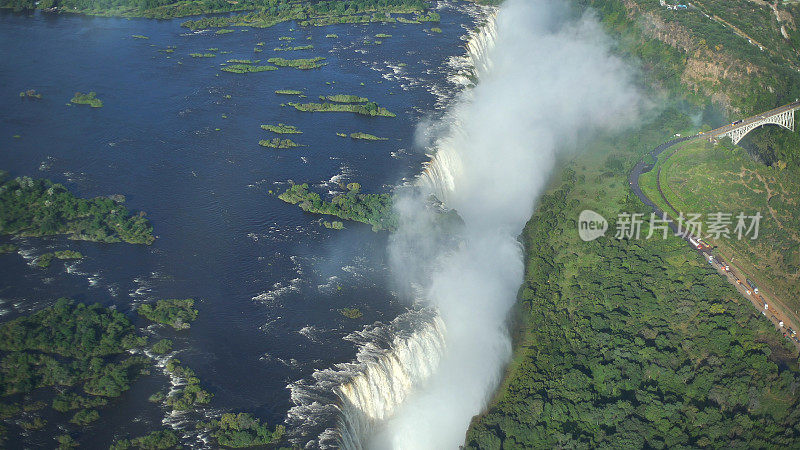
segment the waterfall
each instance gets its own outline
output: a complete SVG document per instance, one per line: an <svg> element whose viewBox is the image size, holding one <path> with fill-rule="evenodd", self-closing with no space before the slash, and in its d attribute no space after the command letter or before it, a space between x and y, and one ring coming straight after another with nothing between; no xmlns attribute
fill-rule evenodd
<svg viewBox="0 0 800 450"><path fill-rule="evenodd" d="M387 324L378 322L343 338L358 345L356 361L313 372L312 380L301 380L288 386L295 406L289 411L287 421L292 431L292 443L308 447L361 449L375 424L387 418L411 391L412 387L428 378L435 369L444 349L445 326L440 317L432 309L408 310ZM318 436L308 443L308 436Z"/></svg>
<svg viewBox="0 0 800 450"><path fill-rule="evenodd" d="M358 349L355 362L338 364L331 368L315 371L310 378L289 384L293 406L286 418L292 444L309 448L342 448L359 450L365 448L367 440L379 424L390 418L415 387L425 382L436 371L445 349L446 324L434 308L426 308L407 311L388 324L376 323L344 338L356 344ZM487 54L494 44L496 29L493 15L483 25L468 34L465 55L450 61L450 66L459 72L450 80L462 86L469 86L492 66ZM424 167L415 184L435 194L440 200L446 201L447 195L453 188L454 176L459 170L460 159L455 151L456 146L443 141L437 143L438 152ZM454 130L459 123L453 123Z"/></svg>
<svg viewBox="0 0 800 450"><path fill-rule="evenodd" d="M423 165L423 169L416 181L416 185L433 194L442 202L447 203L448 193L454 190L454 179L461 169L460 160L455 143L459 137L461 125L456 114L450 114L449 118L451 133L447 137L436 143L437 150L430 160ZM460 63L451 61L451 65L455 67L463 66L468 67L453 80L469 86L479 79L481 75L490 71L492 63L489 54L495 43L497 34L495 16L491 16L484 25L469 33L469 38L466 45L466 55L459 57ZM462 93L462 101L469 101L470 97L468 90Z"/></svg>

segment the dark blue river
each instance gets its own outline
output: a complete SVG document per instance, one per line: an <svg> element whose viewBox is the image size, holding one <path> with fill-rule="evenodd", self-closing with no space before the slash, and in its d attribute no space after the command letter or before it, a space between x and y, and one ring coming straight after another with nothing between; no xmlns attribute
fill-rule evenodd
<svg viewBox="0 0 800 450"><path fill-rule="evenodd" d="M385 192L417 174L427 155L415 142L416 125L436 116L459 86L447 80L458 70L449 60L464 53L462 37L474 21L461 5L440 4L442 34L430 32L425 24L341 25L306 29L289 22L266 29L235 28L231 34L193 33L179 26L184 19L164 21L0 12L0 168L15 176L46 177L85 197L123 194L131 211L145 211L159 238L150 246L70 241L64 238L26 239L0 237L0 243L13 242L22 248L19 254L0 255L0 321L44 307L60 297L114 306L127 314L139 303L164 298L195 298L200 315L189 331L175 332L157 326L146 329L152 341L164 336L173 339L181 362L195 370L203 385L215 395L209 411L246 411L274 424L282 422L292 404L286 385L320 369L353 359L356 349L341 337L375 321L390 321L409 306L393 294L385 264L385 234L372 233L369 227L348 222L342 231L324 229L318 216L309 215L269 194L285 189L288 180L311 183L319 192L339 191L338 183L359 182L368 192ZM79 436L81 444L105 448L114 438L139 435L160 428L166 411L146 398L167 385L167 378L156 370L100 411L100 420ZM396 113L397 118L368 118L345 113L304 113L280 104L298 99L274 94L275 89L301 89L314 102L319 95L354 94L368 98ZM219 70L227 59L266 59L273 56L292 58L323 56L327 65L314 71L285 68L272 72L233 74ZM304 134L287 136L306 147L281 150L259 147L258 140L276 137L258 126L280 122L297 126ZM78 263L56 261L46 270L30 264L37 255L56 249L76 249L87 257ZM52 447L56 420L41 432L12 438L11 443ZM75 92L95 91L105 106L66 105ZM314 44L314 50L276 52L282 35L295 38L288 45ZM336 133L367 132L390 140L374 142L337 137ZM344 307L358 307L365 316L354 321L338 313ZM44 96L41 100L21 99L18 92L33 88ZM379 45L372 43L378 33L391 34ZM212 58L191 58L192 52L217 54ZM253 52L258 42L264 42L262 53Z"/></svg>

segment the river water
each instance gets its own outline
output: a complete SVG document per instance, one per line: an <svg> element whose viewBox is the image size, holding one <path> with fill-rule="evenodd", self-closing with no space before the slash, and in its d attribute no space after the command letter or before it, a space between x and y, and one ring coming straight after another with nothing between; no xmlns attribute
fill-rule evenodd
<svg viewBox="0 0 800 450"><path fill-rule="evenodd" d="M344 338L377 321L389 323L408 309L408 303L393 292L386 269L386 235L373 233L365 226L348 222L342 232L325 229L317 218L268 194L285 189L288 180L311 183L318 191L335 193L339 182L360 182L366 192L384 192L417 174L427 157L415 140L417 124L436 117L465 81L457 56L463 55L466 30L475 27L477 7L444 2L438 4L443 33L431 33L426 25L404 24L339 25L304 29L290 22L266 29L237 28L232 34L192 33L180 26L182 19L163 21L0 11L0 167L14 176L44 177L64 184L79 197L123 194L131 211L145 210L158 238L151 247L70 241L60 237L36 239L0 237L0 243L14 242L21 253L0 256L0 312L4 321L43 307L61 297L113 306L127 313L140 302L164 298L196 298L199 317L188 332L176 332L149 326L150 339L172 338L182 362L196 371L204 386L216 395L207 414L222 410L249 411L273 424L282 423L293 404L287 386L320 370L355 359L360 342ZM161 406L146 402L148 396L168 383L164 375L155 370L100 412L100 419L78 441L89 446L106 446L115 438L157 430L166 414ZM320 95L355 94L368 98L398 114L396 118L370 118L342 113L302 113L280 103L297 99L274 94L275 89L302 89L312 102ZM326 67L306 71L284 68L272 72L233 74L218 70L227 59L266 59L273 56L289 58L324 56ZM258 140L275 137L258 126L280 122L297 126L304 134L287 136L306 147L282 150L259 147ZM40 253L69 248L87 255L80 262L55 262L46 270L30 264ZM11 438L31 446L49 446L58 431L53 420L42 432ZM105 104L101 109L66 105L75 91L95 91ZM184 444L199 444L191 423L172 418L164 422L186 430ZM295 38L289 45L314 44L314 50L276 52L282 35ZM336 133L367 132L390 140L375 142L337 138ZM357 306L365 316L356 320L344 318L337 310ZM21 99L18 92L33 88L44 96L41 100ZM378 33L391 34L379 45L372 43ZM192 52L217 54L212 58L191 58ZM258 42L265 42L263 53L253 53Z"/></svg>

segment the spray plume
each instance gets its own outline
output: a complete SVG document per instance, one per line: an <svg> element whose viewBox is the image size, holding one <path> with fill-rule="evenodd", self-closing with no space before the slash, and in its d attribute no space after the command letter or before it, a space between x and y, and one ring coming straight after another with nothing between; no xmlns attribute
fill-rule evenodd
<svg viewBox="0 0 800 450"><path fill-rule="evenodd" d="M464 92L444 119L447 129L435 143L436 153L419 180L419 192L396 199L401 218L401 229L390 238L391 268L401 282L425 287L425 299L437 310L446 331L443 354L434 373L421 382L364 443L371 448L424 449L456 448L462 444L471 417L481 412L497 386L512 349L506 322L523 277L523 253L517 238L557 164L558 154L599 132L617 130L635 121L640 102L628 67L611 53L611 43L592 14L577 15L561 0L507 0L491 25L492 43L481 50L476 68L477 86ZM425 198L431 193L459 213L465 222L456 248L442 244L430 230L431 214Z"/></svg>

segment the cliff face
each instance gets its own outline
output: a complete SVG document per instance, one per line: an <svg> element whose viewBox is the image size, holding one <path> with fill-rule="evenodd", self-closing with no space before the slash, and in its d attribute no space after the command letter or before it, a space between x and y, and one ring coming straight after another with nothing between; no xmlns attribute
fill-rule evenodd
<svg viewBox="0 0 800 450"><path fill-rule="evenodd" d="M709 97L729 113L737 114L742 112L741 107L737 106L734 98L740 91L753 88L752 80L763 71L760 67L748 61L729 54L723 45L710 47L706 41L698 36L691 30L675 21L668 21L654 12L644 10L635 0L623 0L628 18L638 24L645 38L658 40L682 52L685 57L685 65L680 76L681 83L692 92ZM771 86L761 85L761 89L771 90Z"/></svg>
<svg viewBox="0 0 800 450"><path fill-rule="evenodd" d="M694 0L690 8L683 10L669 10L654 0L585 0L586 4L618 14L623 11L628 23L635 26L646 48L648 41L657 41L676 50L680 57L671 68L670 81L679 81L683 89L711 99L733 116L748 114L793 100L800 94L800 37L797 31L795 16L800 14L800 8L790 5L781 5L761 0Z"/></svg>

